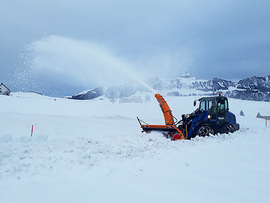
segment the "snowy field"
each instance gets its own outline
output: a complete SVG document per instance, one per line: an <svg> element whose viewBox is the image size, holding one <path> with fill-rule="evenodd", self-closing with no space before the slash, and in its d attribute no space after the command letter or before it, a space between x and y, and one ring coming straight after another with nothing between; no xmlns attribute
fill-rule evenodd
<svg viewBox="0 0 270 203"><path fill-rule="evenodd" d="M149 102L139 103L113 103L105 99L101 100L79 101L58 98L54 98L28 93L13 93L11 97L0 95L0 203L12 203L25 202L29 203L46 202L126 202L224 202L253 202L270 203L270 127L265 127L264 120L256 118L257 112L265 112L270 115L270 103L238 100L230 99L230 111L236 114L241 130L233 134L212 136L172 142L158 133L146 134L142 133L136 118L137 116L150 124L164 124L163 116L159 106L153 94ZM190 113L194 110L193 101L196 97L165 97L175 116L180 119L182 113ZM34 124L34 132L31 138L31 128ZM239 116L241 109L246 116Z"/></svg>

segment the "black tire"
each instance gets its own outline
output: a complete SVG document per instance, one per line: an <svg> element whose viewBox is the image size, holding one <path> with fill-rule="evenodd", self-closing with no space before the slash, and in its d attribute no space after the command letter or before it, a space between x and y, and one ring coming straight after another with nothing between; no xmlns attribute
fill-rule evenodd
<svg viewBox="0 0 270 203"><path fill-rule="evenodd" d="M213 128L209 126L201 126L197 132L198 137L199 136L206 137L204 136L209 136L209 134L213 134L214 136L215 133Z"/></svg>
<svg viewBox="0 0 270 203"><path fill-rule="evenodd" d="M234 129L233 125L229 124L226 128L226 134L235 132L235 127Z"/></svg>

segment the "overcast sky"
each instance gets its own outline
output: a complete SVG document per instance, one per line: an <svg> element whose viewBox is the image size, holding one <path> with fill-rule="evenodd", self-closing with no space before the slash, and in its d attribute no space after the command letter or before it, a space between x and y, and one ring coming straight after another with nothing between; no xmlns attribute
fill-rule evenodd
<svg viewBox="0 0 270 203"><path fill-rule="evenodd" d="M217 77L234 80L254 76L265 76L270 74L270 0L264 0L151 0L48 0L44 1L28 0L0 0L0 81L12 85L20 80L24 83L32 81L35 73L35 80L41 81L39 85L36 81L37 88L51 88L60 81L68 87L76 87L89 89L124 75L136 75L136 77L144 77L152 75L167 77L176 77L182 73L189 72L202 79L210 79ZM18 76L24 74L23 78ZM51 87L47 86L49 82ZM32 78L28 80L28 76Z"/></svg>

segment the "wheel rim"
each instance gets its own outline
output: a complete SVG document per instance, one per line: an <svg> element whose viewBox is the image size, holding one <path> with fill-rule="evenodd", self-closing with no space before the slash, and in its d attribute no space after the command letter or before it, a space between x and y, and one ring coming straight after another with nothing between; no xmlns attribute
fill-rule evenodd
<svg viewBox="0 0 270 203"><path fill-rule="evenodd" d="M202 126L198 131L198 135L201 136L209 136L209 134L214 134L214 131L211 127L207 126Z"/></svg>
<svg viewBox="0 0 270 203"><path fill-rule="evenodd" d="M175 140L173 141L178 140L182 139L181 135L179 133L175 133L173 136L172 140Z"/></svg>
<svg viewBox="0 0 270 203"><path fill-rule="evenodd" d="M233 126L232 125L228 125L226 129L226 130L227 135L229 133L233 133L235 130Z"/></svg>

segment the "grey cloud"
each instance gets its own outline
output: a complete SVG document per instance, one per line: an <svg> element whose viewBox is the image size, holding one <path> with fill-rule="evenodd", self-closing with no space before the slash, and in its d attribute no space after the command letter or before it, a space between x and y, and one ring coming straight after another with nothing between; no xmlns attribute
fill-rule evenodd
<svg viewBox="0 0 270 203"><path fill-rule="evenodd" d="M46 36L58 35L78 40L94 42L111 49L115 56L123 58L131 63L140 64L155 72L157 69L168 68L168 76L180 74L184 71L189 71L201 78L223 77L229 79L234 79L256 75L260 76L269 75L270 71L270 41L269 37L270 31L270 2L266 0L253 1L249 0L223 0L219 1L209 0L204 1L186 0L177 0L163 1L159 0L139 1L132 0L128 1L119 0L115 1L103 0L54 1L50 0L41 2L32 0L18 1L2 0L0 4L0 23L1 27L0 38L0 51L1 55L0 68L0 81L6 80L8 73L14 73L17 67L21 65L19 55L25 45Z"/></svg>

